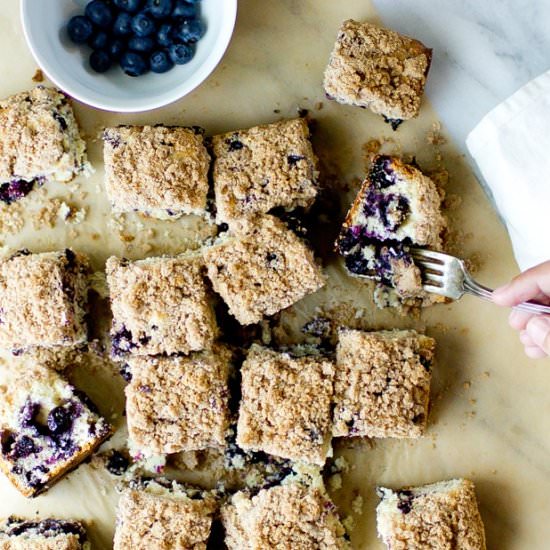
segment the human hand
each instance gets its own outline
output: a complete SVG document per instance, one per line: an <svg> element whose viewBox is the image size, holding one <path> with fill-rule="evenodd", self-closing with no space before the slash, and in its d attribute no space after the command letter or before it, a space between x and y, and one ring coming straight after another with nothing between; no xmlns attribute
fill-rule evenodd
<svg viewBox="0 0 550 550"><path fill-rule="evenodd" d="M492 297L495 304L512 307L522 302L530 300L546 305L550 304L550 260L524 272L517 276L508 284L496 289ZM526 355L531 358L543 358L550 354L550 315L538 315L518 310L512 310L509 317L509 323L511 327L519 332L520 340L524 346Z"/></svg>

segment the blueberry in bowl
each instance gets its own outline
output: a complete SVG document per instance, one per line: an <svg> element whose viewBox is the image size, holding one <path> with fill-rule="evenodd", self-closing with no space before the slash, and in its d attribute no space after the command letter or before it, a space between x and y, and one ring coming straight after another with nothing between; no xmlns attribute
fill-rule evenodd
<svg viewBox="0 0 550 550"><path fill-rule="evenodd" d="M94 0L95 9L87 8L93 4L85 1L59 0L54 3L38 3L34 0L21 0L22 22L28 44L38 64L51 81L75 99L97 108L118 112L138 112L158 108L183 97L204 81L220 61L230 41L236 18L237 0L201 0L197 2L178 0L165 1L131 0ZM129 60L125 53L139 54L141 59L132 55ZM86 7L89 15L98 23L93 22L86 14ZM147 38L136 42L135 38Z"/></svg>

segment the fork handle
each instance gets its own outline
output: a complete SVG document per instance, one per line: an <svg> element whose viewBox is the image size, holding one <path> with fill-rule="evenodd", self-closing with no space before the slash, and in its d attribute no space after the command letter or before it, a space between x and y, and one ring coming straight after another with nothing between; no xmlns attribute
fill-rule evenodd
<svg viewBox="0 0 550 550"><path fill-rule="evenodd" d="M464 285L465 291L484 300L492 302L492 296L493 290L478 283L474 279L469 276L465 277ZM550 306L540 304L529 301L518 304L512 308L536 314L550 314Z"/></svg>

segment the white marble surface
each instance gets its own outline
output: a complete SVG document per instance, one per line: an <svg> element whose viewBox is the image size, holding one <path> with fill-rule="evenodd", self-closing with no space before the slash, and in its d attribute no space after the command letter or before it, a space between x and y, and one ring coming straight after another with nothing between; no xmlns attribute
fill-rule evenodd
<svg viewBox="0 0 550 550"><path fill-rule="evenodd" d="M427 95L441 119L462 150L466 150L464 141L468 133L487 112L527 82L550 68L550 32L550 2L543 0L413 0L373 0L383 22L391 28L419 39L434 49L434 58L427 90Z"/></svg>

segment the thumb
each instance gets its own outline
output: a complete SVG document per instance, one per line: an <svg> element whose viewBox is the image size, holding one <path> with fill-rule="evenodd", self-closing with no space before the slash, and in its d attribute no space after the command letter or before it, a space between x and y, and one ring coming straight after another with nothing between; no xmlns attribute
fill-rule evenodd
<svg viewBox="0 0 550 550"><path fill-rule="evenodd" d="M530 319L526 326L526 331L534 343L548 354L550 354L550 316L535 315Z"/></svg>

